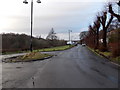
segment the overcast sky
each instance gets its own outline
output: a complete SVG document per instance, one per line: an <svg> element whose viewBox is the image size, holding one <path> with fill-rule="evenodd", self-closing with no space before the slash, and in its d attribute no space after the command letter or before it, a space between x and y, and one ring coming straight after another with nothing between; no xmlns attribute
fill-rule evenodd
<svg viewBox="0 0 120 90"><path fill-rule="evenodd" d="M56 32L60 39L68 39L68 30L72 30L72 34L71 35L72 39L79 39L79 33L84 30L87 30L88 25L92 23L94 20L98 12L103 10L105 5L105 3L109 0L41 0L42 3L36 3L36 0L32 0L34 1L34 7L33 30L33 34L34 36L38 36L41 35L44 39L51 29L52 28L54 28L55 32ZM28 4L24 4L23 1L24 0L1 0L0 5L0 33L4 33L3 32L7 33L11 32L16 33L24 33L30 35L30 4L31 0L28 0Z"/></svg>

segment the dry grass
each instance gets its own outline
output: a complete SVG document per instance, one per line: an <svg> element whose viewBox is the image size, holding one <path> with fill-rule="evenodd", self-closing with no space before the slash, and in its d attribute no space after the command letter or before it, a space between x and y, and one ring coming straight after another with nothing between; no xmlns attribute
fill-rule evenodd
<svg viewBox="0 0 120 90"><path fill-rule="evenodd" d="M31 61L42 60L48 57L54 56L53 55L45 54L43 54L39 52L33 52L31 53L30 53L20 56L13 58L9 58L3 62L26 62Z"/></svg>
<svg viewBox="0 0 120 90"><path fill-rule="evenodd" d="M29 53L20 57L19 58L24 61L28 60L27 61L29 60L40 59L47 57L52 55L44 54L43 54L39 52L31 52L33 53Z"/></svg>

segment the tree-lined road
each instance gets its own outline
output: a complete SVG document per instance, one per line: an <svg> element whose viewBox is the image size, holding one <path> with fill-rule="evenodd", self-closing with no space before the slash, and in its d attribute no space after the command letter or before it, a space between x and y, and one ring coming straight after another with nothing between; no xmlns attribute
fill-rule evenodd
<svg viewBox="0 0 120 90"><path fill-rule="evenodd" d="M52 52L58 56L56 56L52 57L52 58L41 61L30 62L20 63L3 63L2 69L3 71L2 75L3 83L2 81L3 87L4 88L117 88L118 86L118 66L115 65L111 63L107 60L103 58L96 55L85 47L79 45L71 49L63 51L54 52Z"/></svg>

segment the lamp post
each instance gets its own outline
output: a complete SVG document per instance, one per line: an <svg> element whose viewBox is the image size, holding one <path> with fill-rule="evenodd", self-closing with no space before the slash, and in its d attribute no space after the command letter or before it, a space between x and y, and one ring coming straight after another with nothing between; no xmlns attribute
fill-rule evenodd
<svg viewBox="0 0 120 90"><path fill-rule="evenodd" d="M33 49L32 48L32 34L33 22L33 0L31 0L31 34L30 47L30 48L31 53ZM27 0L24 0L23 3L28 4ZM41 1L39 0L37 0L37 3L41 3Z"/></svg>

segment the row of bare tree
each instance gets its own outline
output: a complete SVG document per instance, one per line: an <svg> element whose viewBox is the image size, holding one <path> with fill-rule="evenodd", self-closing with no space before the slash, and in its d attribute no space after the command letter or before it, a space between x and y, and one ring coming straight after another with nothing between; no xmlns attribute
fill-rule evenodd
<svg viewBox="0 0 120 90"><path fill-rule="evenodd" d="M120 15L114 12L113 9L113 3L109 3L108 6L105 6L110 8L106 9L100 13L96 16L96 20L95 20L93 25L89 25L88 30L89 31L85 38L84 37L84 42L89 46L92 48L97 49L101 47L103 48L100 50L105 51L107 51L107 39L106 41L107 37L107 32L109 31L107 31L113 19L113 18L117 18L118 22L120 22ZM119 3L115 3L118 5L119 8L120 4L120 0ZM101 42L103 43L99 43L100 41L100 37L102 41ZM100 30L101 28L101 32Z"/></svg>

